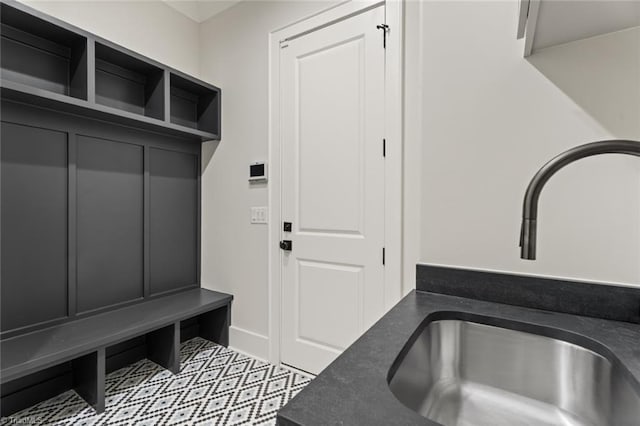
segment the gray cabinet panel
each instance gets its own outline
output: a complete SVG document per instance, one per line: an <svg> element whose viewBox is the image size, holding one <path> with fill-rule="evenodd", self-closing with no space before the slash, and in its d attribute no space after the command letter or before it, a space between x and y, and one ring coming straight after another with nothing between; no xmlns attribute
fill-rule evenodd
<svg viewBox="0 0 640 426"><path fill-rule="evenodd" d="M143 184L143 146L84 136L78 136L77 150L77 308L79 313L143 297Z"/></svg>
<svg viewBox="0 0 640 426"><path fill-rule="evenodd" d="M67 133L4 122L1 127L1 202L2 206L1 225L1 293L2 305L1 322L3 331L67 316Z"/></svg>
<svg viewBox="0 0 640 426"><path fill-rule="evenodd" d="M197 284L198 252L197 248L198 222L198 156L189 154L159 149L151 148L149 161L150 213L150 293L155 294Z"/></svg>
<svg viewBox="0 0 640 426"><path fill-rule="evenodd" d="M199 286L199 145L164 135L142 131L2 99L2 174L1 178L2 228L2 275L1 338L5 339L92 313L101 312L169 291Z"/></svg>

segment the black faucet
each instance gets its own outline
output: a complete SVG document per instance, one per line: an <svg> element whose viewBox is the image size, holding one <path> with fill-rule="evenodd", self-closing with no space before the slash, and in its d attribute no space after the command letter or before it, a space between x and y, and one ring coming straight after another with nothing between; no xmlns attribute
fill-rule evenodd
<svg viewBox="0 0 640 426"><path fill-rule="evenodd" d="M606 140L577 146L558 155L544 165L534 176L530 182L525 194L523 206L523 213L520 237L521 259L536 260L536 239L538 199L545 184L558 170L575 161L590 156L613 153L640 156L640 142L628 140Z"/></svg>

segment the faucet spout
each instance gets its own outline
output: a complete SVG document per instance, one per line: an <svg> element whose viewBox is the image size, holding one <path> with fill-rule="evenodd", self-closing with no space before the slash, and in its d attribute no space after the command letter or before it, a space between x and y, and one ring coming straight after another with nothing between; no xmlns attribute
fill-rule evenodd
<svg viewBox="0 0 640 426"><path fill-rule="evenodd" d="M541 167L531 180L527 188L524 199L522 221L520 236L521 259L536 260L537 214L539 196L545 184L557 171L569 164L583 158L603 154L624 154L640 156L640 142L628 140L606 140L577 146L558 155Z"/></svg>

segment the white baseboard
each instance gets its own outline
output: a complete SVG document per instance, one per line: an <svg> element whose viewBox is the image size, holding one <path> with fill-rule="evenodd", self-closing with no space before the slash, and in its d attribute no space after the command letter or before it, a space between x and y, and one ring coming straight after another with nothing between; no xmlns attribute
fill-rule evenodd
<svg viewBox="0 0 640 426"><path fill-rule="evenodd" d="M229 347L236 351L261 360L267 362L269 353L269 337L247 330L233 326L229 327Z"/></svg>

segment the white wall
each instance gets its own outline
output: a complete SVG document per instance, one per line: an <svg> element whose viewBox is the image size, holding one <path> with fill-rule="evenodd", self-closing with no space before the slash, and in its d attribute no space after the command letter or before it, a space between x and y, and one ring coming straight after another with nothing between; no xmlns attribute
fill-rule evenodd
<svg viewBox="0 0 640 426"><path fill-rule="evenodd" d="M422 73L423 53L423 27L421 23L420 4L416 1L407 1L405 5L404 22L404 81L403 170L403 210L402 214L403 228L403 260L402 285L403 295L415 289L416 275L416 265L419 261L421 256L421 245L422 213L421 201L422 193L422 147L423 143L422 132L423 113L422 108L422 97L423 77Z"/></svg>
<svg viewBox="0 0 640 426"><path fill-rule="evenodd" d="M189 74L197 76L199 72L199 49L198 24L168 6L164 2L156 1L40 1L22 0L22 2L34 8L121 45L129 49Z"/></svg>
<svg viewBox="0 0 640 426"><path fill-rule="evenodd" d="M267 184L250 185L247 180L248 166L252 161L267 160L268 150L269 32L329 7L331 2L300 2L244 1L203 23L200 30L201 44L201 75L206 80L213 81L223 89L223 106L222 141L218 143L207 143L203 146L202 239L202 286L208 288L228 292L234 295L232 314L231 343L233 347L266 359L268 355L268 291L267 226L249 224L250 206L267 206Z"/></svg>
<svg viewBox="0 0 640 426"><path fill-rule="evenodd" d="M547 185L541 195L539 210L538 261L519 260L518 242L522 200L528 182L540 166L557 154L576 145L608 138L631 138L640 140L640 38L637 34L619 33L539 51L529 61L523 58L523 43L515 39L518 2L514 1L426 1L419 5L412 2L409 7L419 16L422 44L414 54L422 54L421 105L422 118L421 262L503 271L640 285L640 160L629 156L603 156L582 160L560 171Z"/></svg>

